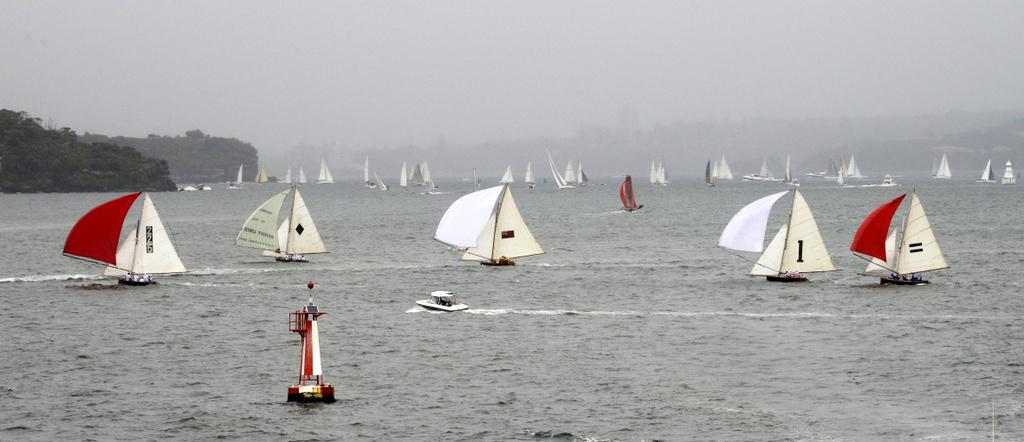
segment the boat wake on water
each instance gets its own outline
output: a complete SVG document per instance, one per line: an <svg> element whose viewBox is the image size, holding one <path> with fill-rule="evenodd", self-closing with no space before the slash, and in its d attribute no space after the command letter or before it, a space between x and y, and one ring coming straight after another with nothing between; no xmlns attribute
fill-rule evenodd
<svg viewBox="0 0 1024 442"><path fill-rule="evenodd" d="M492 316L513 314L526 315L567 316L625 316L648 317L660 316L694 318L707 317L740 317L758 319L772 318L789 319L843 319L848 320L871 319L902 320L975 320L1008 321L1015 319L1010 316L936 315L867 314L839 314L824 312L738 312L716 311L655 311L651 312L637 311L603 311L553 310L511 309L476 309L472 308L464 311L470 314ZM426 311L418 309L411 309L407 312L420 311Z"/></svg>
<svg viewBox="0 0 1024 442"><path fill-rule="evenodd" d="M62 274L60 275L32 275L17 277L0 278L0 284L5 283L41 282L56 281L68 281L91 280L100 280L107 279L101 275L67 274Z"/></svg>

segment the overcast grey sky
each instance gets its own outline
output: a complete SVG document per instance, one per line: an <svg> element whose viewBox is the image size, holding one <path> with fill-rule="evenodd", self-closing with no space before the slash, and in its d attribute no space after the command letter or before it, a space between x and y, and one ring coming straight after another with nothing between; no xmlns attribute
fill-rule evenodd
<svg viewBox="0 0 1024 442"><path fill-rule="evenodd" d="M0 1L0 107L22 110L77 130L115 135L178 134L190 128L251 141L261 149L283 148L299 143L339 143L354 147L427 144L441 136L454 143L539 136L570 136L581 123L614 124L619 109L635 111L642 125L692 119L733 119L755 116L802 117L917 113L1014 108L1024 105L1024 1L521 1L505 2L459 1L272 2L260 1Z"/></svg>

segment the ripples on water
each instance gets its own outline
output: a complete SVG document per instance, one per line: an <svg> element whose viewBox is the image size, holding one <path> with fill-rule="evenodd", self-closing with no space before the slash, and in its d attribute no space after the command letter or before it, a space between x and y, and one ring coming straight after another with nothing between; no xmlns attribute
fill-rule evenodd
<svg viewBox="0 0 1024 442"><path fill-rule="evenodd" d="M520 209L548 254L525 259L515 268L486 268L463 262L430 237L445 207L468 189L451 182L450 195L363 191L356 183L304 187L304 195L332 254L315 256L310 264L276 264L232 243L246 214L281 187L251 185L245 190L154 194L190 274L160 278L160 285L141 289L89 290L105 283L96 266L59 256L65 234L78 215L114 195L0 195L0 234L8 254L0 273L0 439L258 439L572 440L980 440L991 432L991 404L995 401L997 435L1004 440L1024 438L1024 335L1021 297L1024 230L1020 223L1021 187L911 181L896 189L837 189L808 180L803 189L840 272L815 275L811 284L775 285L743 276L751 265L714 247L721 228L739 207L779 186L734 182L709 190L696 181L680 181L667 188L636 188L643 210L631 215L617 211L616 182L571 192L514 187ZM846 251L853 232L866 212L916 185L953 269L935 273L929 287L882 287L856 274L864 264ZM285 389L295 378L298 338L287 330L287 313L306 301L305 281L318 281L317 301L327 313L321 325L325 372L340 394L335 405L285 404ZM455 315L426 312L412 303L438 289L456 291L472 309ZM785 198L774 213L773 230L789 209Z"/></svg>

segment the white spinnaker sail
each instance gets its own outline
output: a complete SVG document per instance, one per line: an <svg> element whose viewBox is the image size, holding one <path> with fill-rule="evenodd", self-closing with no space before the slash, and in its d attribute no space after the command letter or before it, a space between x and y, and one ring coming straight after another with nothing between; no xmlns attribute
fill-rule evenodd
<svg viewBox="0 0 1024 442"><path fill-rule="evenodd" d="M326 247L322 241L308 209L297 188L293 189L293 196L288 235L287 248L284 253L291 254L304 254L327 253Z"/></svg>
<svg viewBox="0 0 1024 442"><path fill-rule="evenodd" d="M187 271L182 263L148 193L145 193L142 210L134 237L134 251L131 257L130 265L123 267L119 263L118 267L139 274L154 274L183 273Z"/></svg>
<svg viewBox="0 0 1024 442"><path fill-rule="evenodd" d="M574 169L570 160L567 164L563 178L567 184L576 184L577 180Z"/></svg>
<svg viewBox="0 0 1024 442"><path fill-rule="evenodd" d="M104 271L104 275L109 276L122 276L127 274L127 270L131 268L132 262L136 247L137 233L137 227L133 227L121 243L116 252L116 267L112 266L107 266Z"/></svg>
<svg viewBox="0 0 1024 442"><path fill-rule="evenodd" d="M991 165L991 159L989 159L984 169L980 178L981 181L994 181L995 179L993 171Z"/></svg>
<svg viewBox="0 0 1024 442"><path fill-rule="evenodd" d="M324 158L322 158L321 165L317 181L317 183L333 183L334 181L330 171Z"/></svg>
<svg viewBox="0 0 1024 442"><path fill-rule="evenodd" d="M260 205L249 217L236 237L236 245L264 250L274 250L278 247L276 235L278 218L284 201L291 189L287 189L273 196Z"/></svg>
<svg viewBox="0 0 1024 442"><path fill-rule="evenodd" d="M948 160L946 154L943 154L937 170L935 176L937 178L951 178L951 172Z"/></svg>
<svg viewBox="0 0 1024 442"><path fill-rule="evenodd" d="M240 183L243 182L243 170L244 164L240 164L237 174L236 181L236 183Z"/></svg>
<svg viewBox="0 0 1024 442"><path fill-rule="evenodd" d="M725 155L723 153L719 166L719 173L718 178L722 179L731 180L733 179L733 175L726 161Z"/></svg>
<svg viewBox="0 0 1024 442"><path fill-rule="evenodd" d="M732 217L724 229L719 239L718 246L733 250L759 253L763 251L765 234L770 210L777 200L789 192L784 191L761 198L744 207Z"/></svg>
<svg viewBox="0 0 1024 442"><path fill-rule="evenodd" d="M489 261L493 259L494 245L494 234L497 221L495 212L492 212L488 218L486 223L477 236L476 242L475 246L466 248L461 260L474 261Z"/></svg>
<svg viewBox="0 0 1024 442"><path fill-rule="evenodd" d="M425 187L432 189L436 188L429 169L428 163L425 160L421 165L422 176L423 182Z"/></svg>
<svg viewBox="0 0 1024 442"><path fill-rule="evenodd" d="M788 228L784 224L774 237L751 270L750 275L755 276L775 276L779 275L786 241L785 240Z"/></svg>
<svg viewBox="0 0 1024 442"><path fill-rule="evenodd" d="M307 183L307 180L304 171L301 166L299 168L298 177L299 175L298 182L299 184L303 184Z"/></svg>
<svg viewBox="0 0 1024 442"><path fill-rule="evenodd" d="M435 239L450 246L458 248L470 248L478 245L478 238L488 221L493 218L495 207L505 186L501 185L481 190L462 196L451 204L442 217L435 232Z"/></svg>
<svg viewBox="0 0 1024 442"><path fill-rule="evenodd" d="M900 244L896 266L896 272L902 275L942 269L949 267L939 247L932 228L917 194L913 192L909 211Z"/></svg>
<svg viewBox="0 0 1024 442"><path fill-rule="evenodd" d="M872 257L865 270L866 273L883 271L886 272L891 272L895 270L896 256L896 235L897 229L891 229L885 241L885 247L887 260L883 261L877 258Z"/></svg>
<svg viewBox="0 0 1024 442"><path fill-rule="evenodd" d="M514 179L511 170L511 166L509 165L501 179L498 181L501 183L513 183Z"/></svg>
<svg viewBox="0 0 1024 442"><path fill-rule="evenodd" d="M292 182L292 172L290 167L286 170L286 174L285 179L281 182L284 183L291 184Z"/></svg>
<svg viewBox="0 0 1024 442"><path fill-rule="evenodd" d="M407 165L405 161L403 161L400 174L400 180L399 185L403 188L407 188L408 184Z"/></svg>
<svg viewBox="0 0 1024 442"><path fill-rule="evenodd" d="M528 162L524 179L524 182L528 184L535 184L535 180L532 171L532 163Z"/></svg>
<svg viewBox="0 0 1024 442"><path fill-rule="evenodd" d="M790 271L796 271L802 273L823 272L836 270L831 259L810 208L801 194L798 190L794 192L794 198L789 221L785 249L779 270L784 273Z"/></svg>

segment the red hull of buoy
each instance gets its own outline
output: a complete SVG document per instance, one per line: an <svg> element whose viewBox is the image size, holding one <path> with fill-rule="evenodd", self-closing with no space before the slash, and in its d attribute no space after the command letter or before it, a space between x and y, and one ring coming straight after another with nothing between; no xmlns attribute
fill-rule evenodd
<svg viewBox="0 0 1024 442"><path fill-rule="evenodd" d="M301 386L293 385L288 388L288 402L323 402L328 403L335 402L334 391L334 387L329 384L319 386L314 385L308 386Z"/></svg>

